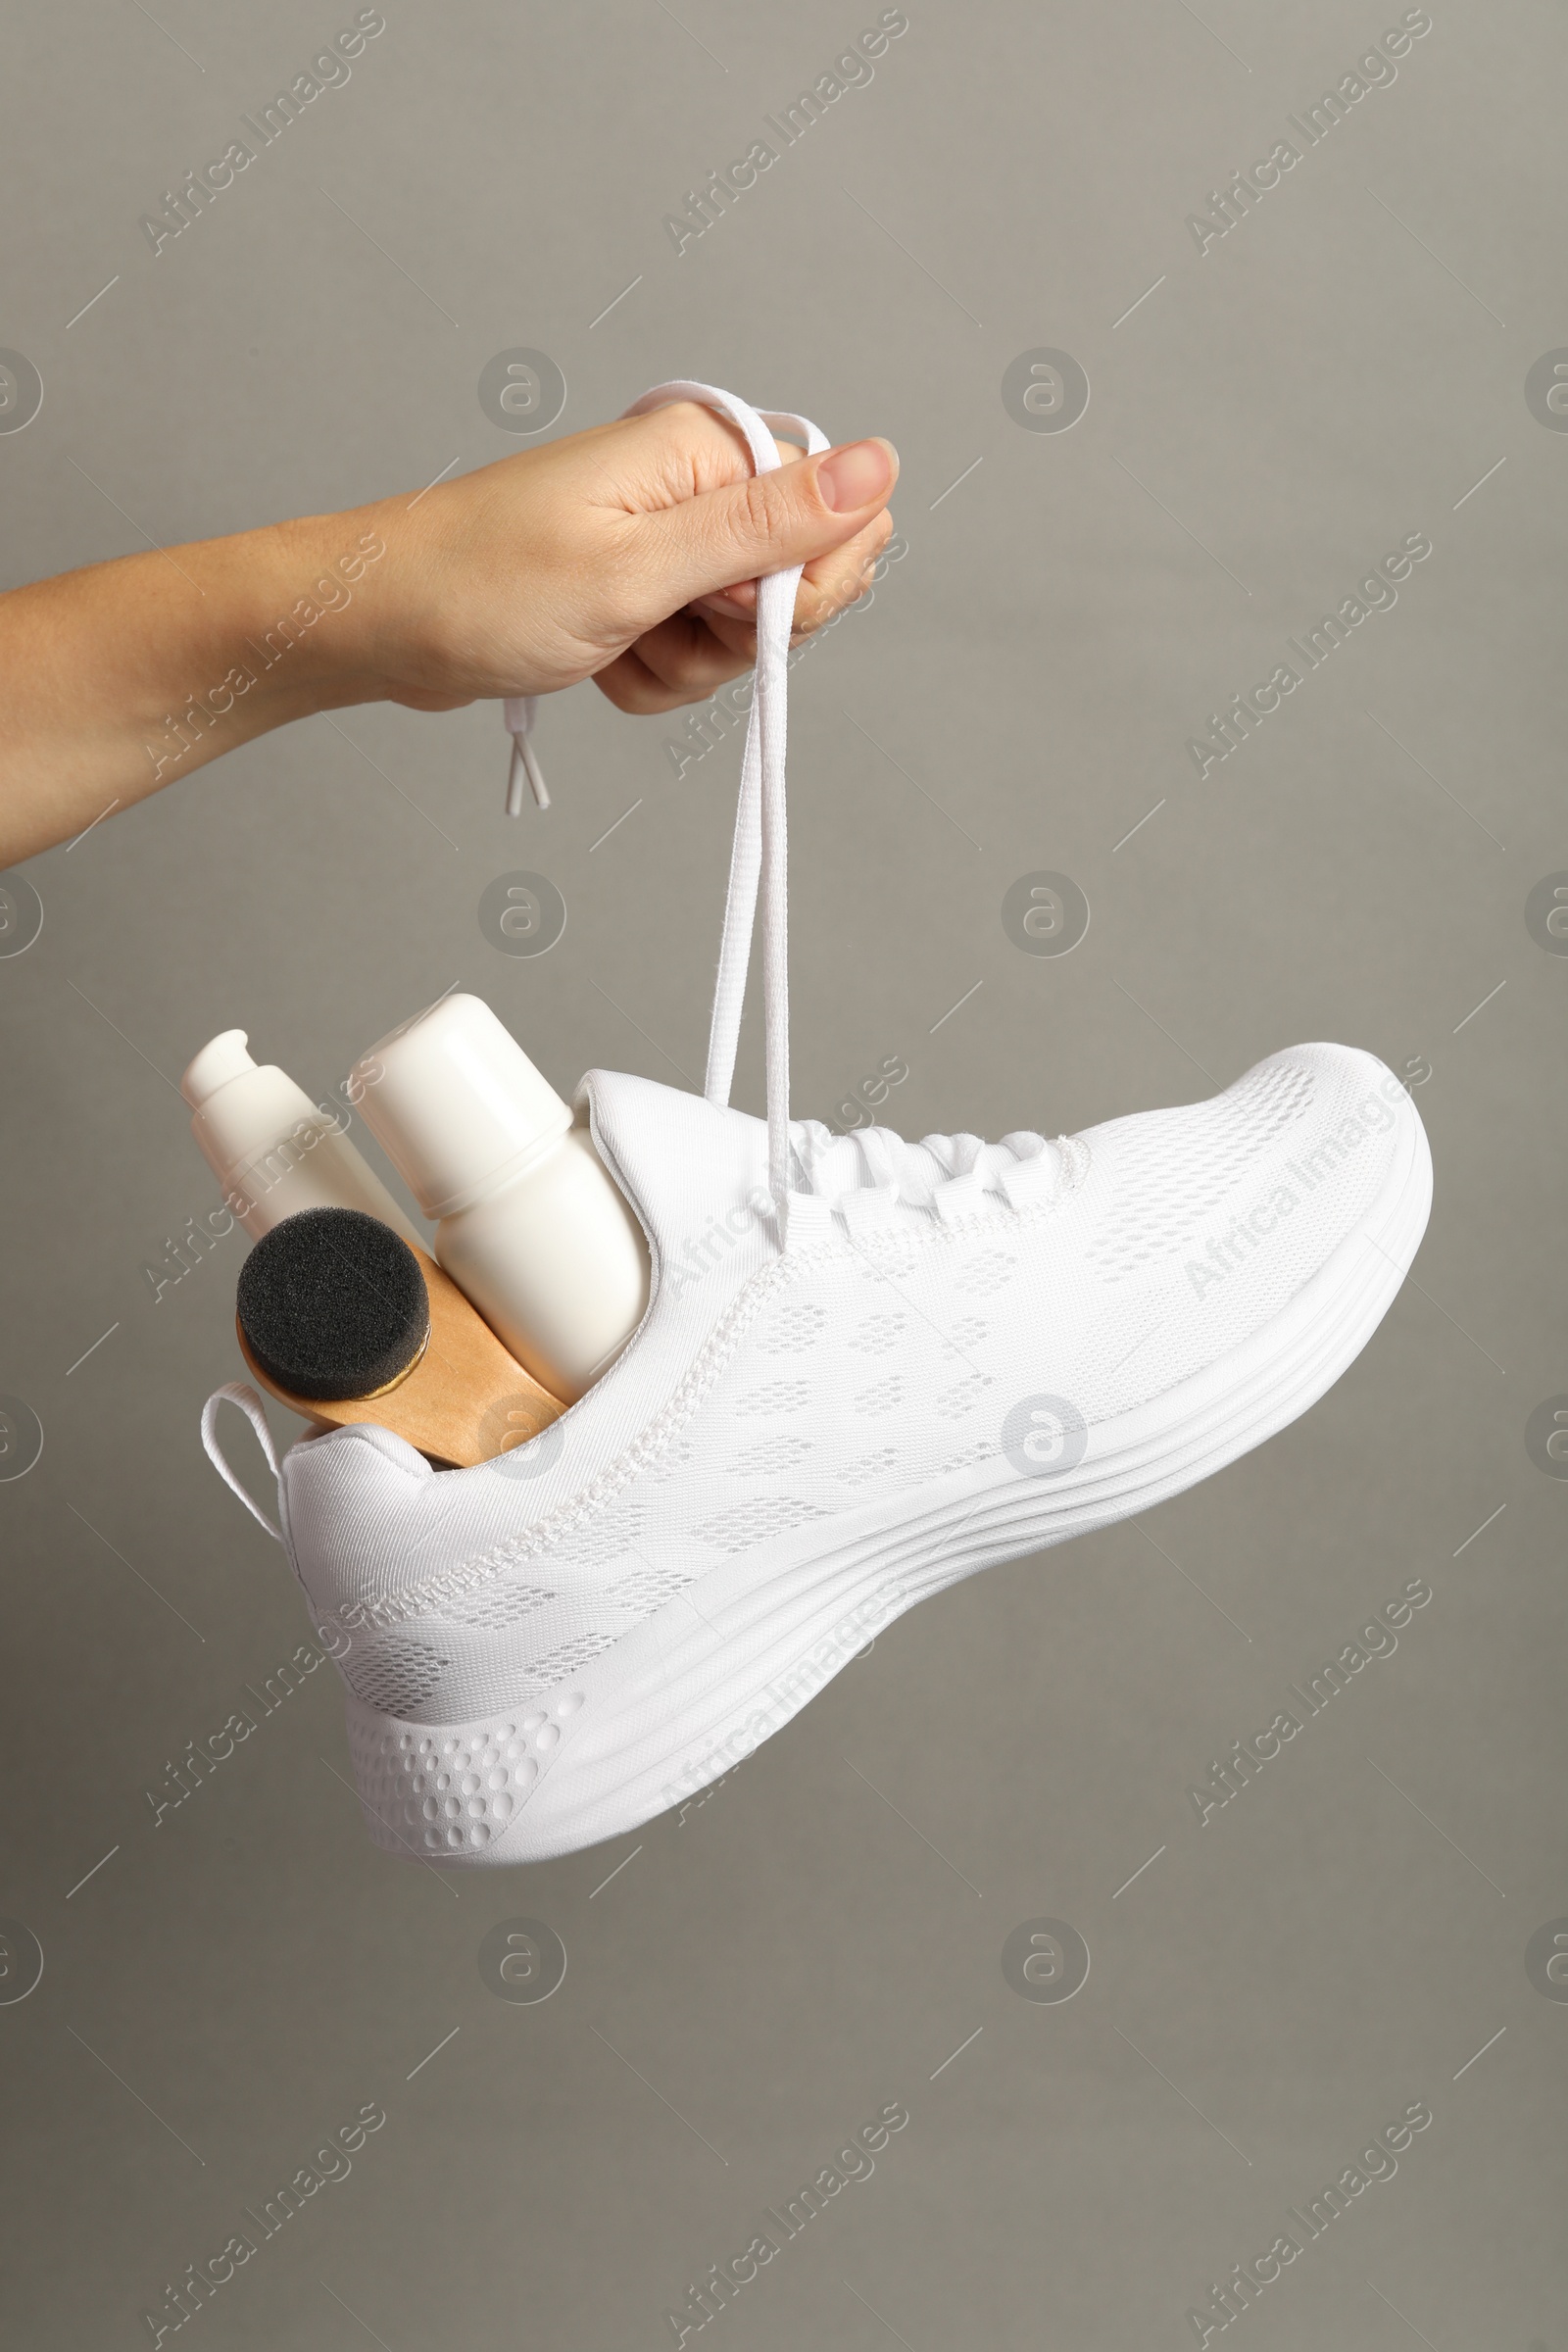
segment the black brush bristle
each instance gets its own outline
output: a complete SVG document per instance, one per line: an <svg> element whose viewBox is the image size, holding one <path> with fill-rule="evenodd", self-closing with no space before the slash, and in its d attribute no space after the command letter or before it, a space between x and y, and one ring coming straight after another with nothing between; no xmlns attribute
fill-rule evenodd
<svg viewBox="0 0 1568 2352"><path fill-rule="evenodd" d="M380 1220L353 1209L322 1207L299 1211L258 1240L240 1270L236 1298L239 1325L259 1368L290 1395L316 1401L343 1401L368 1396L400 1377L419 1354L429 1328L429 1302L420 1266L404 1241Z"/></svg>

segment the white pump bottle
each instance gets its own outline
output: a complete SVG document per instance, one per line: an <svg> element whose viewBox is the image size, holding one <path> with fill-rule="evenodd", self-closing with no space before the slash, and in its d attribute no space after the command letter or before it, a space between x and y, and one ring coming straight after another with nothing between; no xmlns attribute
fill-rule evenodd
<svg viewBox="0 0 1568 2352"><path fill-rule="evenodd" d="M248 1050L247 1031L232 1028L212 1039L191 1061L181 1080L181 1093L193 1111L192 1134L222 1188L227 1205L255 1240L297 1211L319 1206L349 1207L372 1215L393 1228L405 1241L423 1249L423 1241L379 1178L338 1126L344 1114L318 1104L276 1064L257 1066Z"/></svg>

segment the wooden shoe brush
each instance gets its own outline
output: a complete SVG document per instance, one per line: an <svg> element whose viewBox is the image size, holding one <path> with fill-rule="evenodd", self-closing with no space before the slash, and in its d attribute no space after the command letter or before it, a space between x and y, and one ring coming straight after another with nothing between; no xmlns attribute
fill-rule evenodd
<svg viewBox="0 0 1568 2352"><path fill-rule="evenodd" d="M306 1209L283 1220L259 1240L241 1267L236 1298L239 1345L251 1372L275 1397L321 1429L374 1423L404 1438L439 1466L471 1466L511 1450L557 1419L565 1407L519 1365L435 1260L368 1213L330 1206Z"/></svg>

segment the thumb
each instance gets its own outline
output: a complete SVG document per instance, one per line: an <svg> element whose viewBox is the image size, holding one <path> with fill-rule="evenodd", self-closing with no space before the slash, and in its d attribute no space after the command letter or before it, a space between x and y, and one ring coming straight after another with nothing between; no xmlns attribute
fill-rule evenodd
<svg viewBox="0 0 1568 2352"><path fill-rule="evenodd" d="M834 449L699 495L647 516L640 532L644 564L657 584L662 613L737 583L803 564L841 546L862 529L888 501L898 476L899 459L890 441L874 438Z"/></svg>

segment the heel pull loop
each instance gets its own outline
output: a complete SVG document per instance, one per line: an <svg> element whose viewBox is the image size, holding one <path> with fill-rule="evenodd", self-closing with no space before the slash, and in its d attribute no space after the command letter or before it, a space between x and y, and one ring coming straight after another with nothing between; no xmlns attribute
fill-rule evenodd
<svg viewBox="0 0 1568 2352"><path fill-rule="evenodd" d="M274 1479L280 1483L280 1463L259 1393L247 1383L228 1383L217 1390L202 1408L201 1433L205 1451L228 1487L273 1540L283 1544L281 1531L247 1492L223 1454L217 1433L218 1408L225 1401L239 1407L254 1430Z"/></svg>

